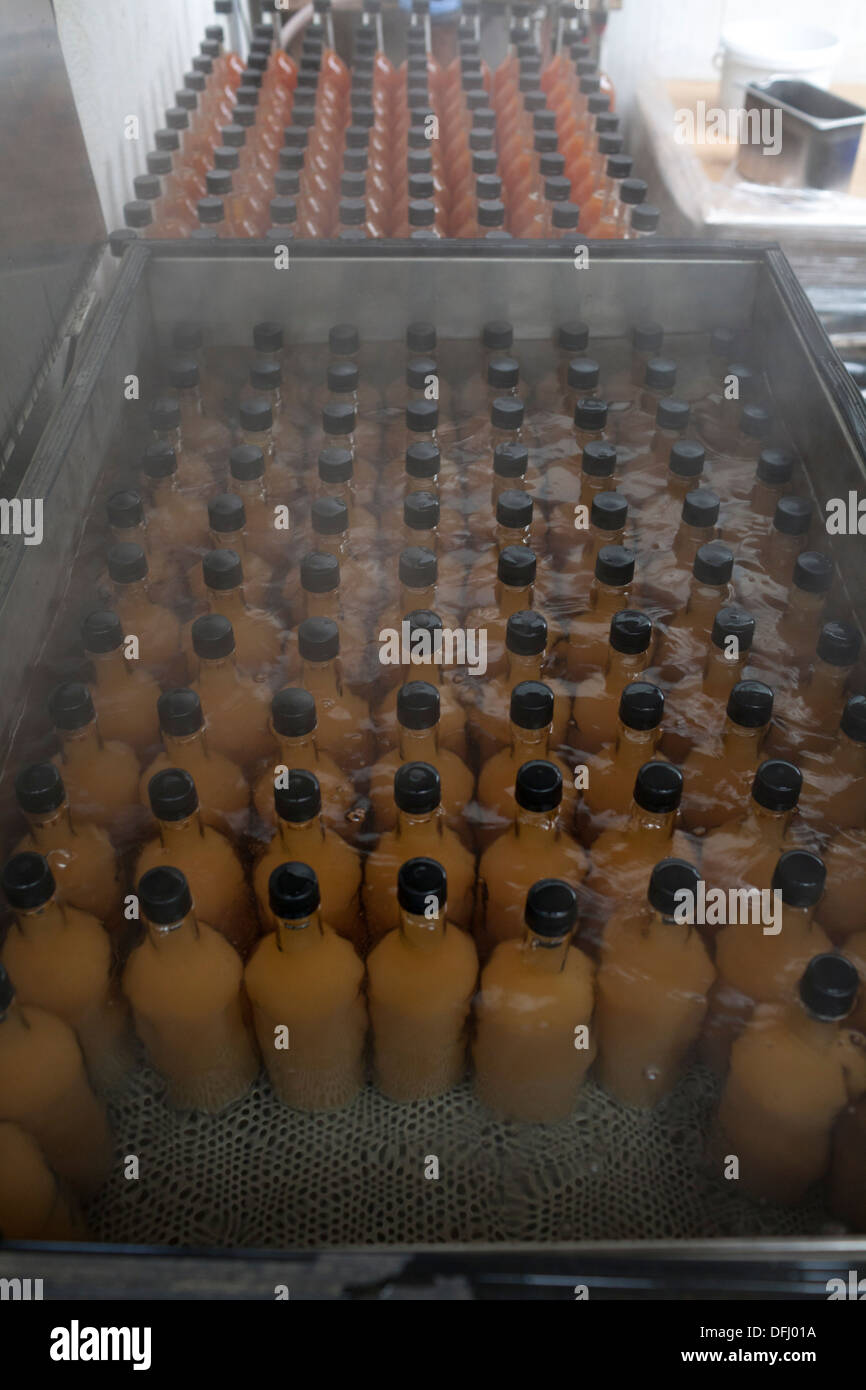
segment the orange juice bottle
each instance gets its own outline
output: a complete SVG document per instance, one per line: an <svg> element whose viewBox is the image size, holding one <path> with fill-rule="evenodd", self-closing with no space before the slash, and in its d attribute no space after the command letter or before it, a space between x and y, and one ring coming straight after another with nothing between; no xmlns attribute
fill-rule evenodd
<svg viewBox="0 0 866 1390"><path fill-rule="evenodd" d="M578 915L575 888L560 879L541 879L531 886L526 901L523 939L504 941L497 947L483 971L476 1009L476 1034L473 1050L476 1094L483 1103L503 1118L525 1122L552 1123L566 1118L573 1109L586 1072L594 1059L596 1047L590 1028L594 1004L593 967L588 957L570 943Z"/></svg>
<svg viewBox="0 0 866 1390"><path fill-rule="evenodd" d="M258 1074L259 1061L245 1018L242 962L236 950L221 934L197 918L186 876L172 865L150 868L137 884L140 908L147 934L129 955L122 977L123 990L131 1004L136 1030L148 1053L151 1064L166 1079L168 1103L180 1109L196 1109L215 1114L243 1096Z"/></svg>
<svg viewBox="0 0 866 1390"><path fill-rule="evenodd" d="M250 548L280 574L288 565L291 543L294 537L293 529L276 529L276 503L271 494L264 452L258 444L242 444L234 446L229 455L230 478L228 484L230 490L242 499L245 511L247 540ZM206 540L201 549L206 548Z"/></svg>
<svg viewBox="0 0 866 1390"><path fill-rule="evenodd" d="M750 1195L793 1206L802 1201L809 1187L825 1174L831 1156L831 1129L849 1101L866 1091L866 1064L861 1050L841 1026L855 1005L859 984L856 968L840 954L822 954L811 959L800 981L796 999L786 1006L759 1006L732 1048L730 1068L720 1104L711 1150L721 1170L733 1154L739 1160L739 1182Z"/></svg>
<svg viewBox="0 0 866 1390"><path fill-rule="evenodd" d="M204 409L200 387L199 365L193 356L172 356L165 365L167 384L175 394L180 410L180 427L184 450L191 451L205 461L211 470L223 468L226 456L232 444L231 432L228 426L208 414ZM202 475L205 482L213 481Z"/></svg>
<svg viewBox="0 0 866 1390"><path fill-rule="evenodd" d="M352 782L330 755L318 746L316 700L309 691L299 687L290 687L277 692L271 703L271 727L279 749L253 783L253 799L256 812L262 823L273 831L276 826L274 795L276 781L291 769L303 769L315 775L322 794L322 819L327 828L351 839L356 826L365 818Z"/></svg>
<svg viewBox="0 0 866 1390"><path fill-rule="evenodd" d="M49 702L49 712L62 744L62 751L54 760L60 768L72 812L77 821L95 824L108 831L118 845L127 840L140 825L141 816L137 808L138 760L130 746L119 742L102 739L89 690L82 683L68 682L54 689Z"/></svg>
<svg viewBox="0 0 866 1390"><path fill-rule="evenodd" d="M640 591L660 607L676 612L685 605L688 599L695 557L703 545L719 538L720 497L709 488L697 487L685 493L679 513L679 523L666 548L645 547L653 533L648 529L642 532L639 565ZM643 524L645 511L642 507L640 515Z"/></svg>
<svg viewBox="0 0 866 1390"><path fill-rule="evenodd" d="M330 617L309 617L302 622L297 631L298 652L302 665L302 684L315 698L318 717L319 743L346 772L364 769L372 760L373 743L367 702L344 687L340 659L340 633L337 623Z"/></svg>
<svg viewBox="0 0 866 1390"><path fill-rule="evenodd" d="M471 938L447 920L447 872L435 859L415 857L403 863L398 871L397 894L400 921L398 929L387 932L368 957L369 1003L372 1032L374 1077L379 1090L391 1100L403 1102L426 1100L442 1094L461 1081L465 1071L469 1013L478 973L477 955Z"/></svg>
<svg viewBox="0 0 866 1390"><path fill-rule="evenodd" d="M248 543L245 506L242 496L228 491L211 498L208 503L209 543L215 549L229 549L237 553L242 564L244 596L253 608L268 608L273 566L259 555ZM195 600L205 603L209 597L200 562L187 573L187 583Z"/></svg>
<svg viewBox="0 0 866 1390"><path fill-rule="evenodd" d="M588 609L576 616L570 625L565 654L569 674L572 680L580 681L595 670L603 670L607 662L610 624L615 612L629 608L635 565L635 553L624 545L601 546L596 558L594 578L590 588Z"/></svg>
<svg viewBox="0 0 866 1390"><path fill-rule="evenodd" d="M246 600L243 568L240 555L232 549L215 549L206 553L202 561L202 574L208 604L211 612L221 614L231 622L235 638L235 657L238 669L260 681L277 679L283 658L283 633L277 620L268 613L251 607ZM184 644L192 651L188 628Z"/></svg>
<svg viewBox="0 0 866 1390"><path fill-rule="evenodd" d="M440 695L437 687L425 681L411 681L400 687L397 697L396 711L399 734L398 747L385 753L371 769L368 789L376 830L392 830L397 823L397 812L393 797L394 778L402 763L425 762L435 767L440 776L442 792L442 811L449 826L465 840L469 834L464 812L474 790L474 778L465 763L452 752L439 746Z"/></svg>
<svg viewBox="0 0 866 1390"><path fill-rule="evenodd" d="M659 648L657 660L664 673L672 682L700 667L705 649L712 632L714 620L719 610L733 599L731 580L734 558L730 548L721 541L712 541L700 547L694 561L689 596L685 609L675 614L668 624Z"/></svg>
<svg viewBox="0 0 866 1390"><path fill-rule="evenodd" d="M478 808L475 829L478 842L483 849L496 835L508 829L515 813L514 789L517 772L524 762L541 759L555 763L563 779L563 822L570 831L573 827L577 798L572 767L565 760L550 751L554 705L553 691L546 683L535 681L524 681L512 688L510 700L510 745L500 750L481 768L476 797Z"/></svg>
<svg viewBox="0 0 866 1390"><path fill-rule="evenodd" d="M625 686L620 697L615 741L588 757L588 784L584 790L581 811L589 815L590 823L585 838L593 839L612 818L626 816L630 807L636 775L641 766L653 758L662 756L658 752L665 698L658 686L645 681L634 681Z"/></svg>
<svg viewBox="0 0 866 1390"><path fill-rule="evenodd" d="M629 682L639 677L649 663L649 653L653 635L652 621L643 613L629 608L615 614L610 622L608 655L604 669L592 672L579 683L574 694L572 712L575 728L572 742L585 754L596 752L616 739L619 702L622 691Z"/></svg>
<svg viewBox="0 0 866 1390"><path fill-rule="evenodd" d="M91 662L94 676L94 703L98 713L100 729L104 737L129 744L141 755L159 740L156 706L160 691L159 685L147 671L138 668L136 661L126 657L124 628L118 615L108 610L97 610L86 616L81 629L84 648Z"/></svg>
<svg viewBox="0 0 866 1390"><path fill-rule="evenodd" d="M180 648L180 624L173 612L152 602L149 592L147 559L144 550L133 542L112 545L108 553L108 571L114 587L113 607L122 622L124 634L138 638L138 657L143 667L160 681L182 675L184 659Z"/></svg>
<svg viewBox="0 0 866 1390"><path fill-rule="evenodd" d="M108 834L95 824L74 824L62 777L53 762L28 765L18 773L15 782L16 799L29 824L29 833L15 845L15 855L31 850L45 857L54 875L60 900L107 923L112 923L121 906L122 884L119 864Z"/></svg>
<svg viewBox="0 0 866 1390"><path fill-rule="evenodd" d="M653 551L669 552L678 529L683 502L690 491L700 488L706 455L705 447L695 439L678 439L671 447L667 463L664 489L645 501L639 510L638 521L642 565L653 557ZM670 565L670 556L667 552L663 557Z"/></svg>
<svg viewBox="0 0 866 1390"><path fill-rule="evenodd" d="M483 764L510 741L510 702L512 688L524 681L540 681L546 654L548 627L545 617L535 610L527 609L510 615L506 627L506 668L498 677L465 683L463 688L467 714L467 723L478 751L479 765ZM570 714L570 699L563 683L551 678L548 682L554 697L551 745L555 750L565 746Z"/></svg>
<svg viewBox="0 0 866 1390"><path fill-rule="evenodd" d="M685 673L672 687L669 694L666 724L662 747L665 754L679 762L683 761L692 748L703 741L707 730L717 724L734 686L744 678L756 626L755 617L732 603L720 609L715 616L703 666Z"/></svg>
<svg viewBox="0 0 866 1390"><path fill-rule="evenodd" d="M712 887L751 886L760 889L769 889L780 854L793 845L792 829L802 784L802 775L794 764L778 759L767 759L758 766L752 785L750 801L743 814L709 831L701 843L702 876Z"/></svg>
<svg viewBox="0 0 866 1390"><path fill-rule="evenodd" d="M813 752L829 751L845 705L847 686L859 657L861 641L858 630L849 623L830 621L822 626L812 664L807 678L803 684L780 693L774 711L774 722L768 737L768 747L774 752L796 757L803 748Z"/></svg>
<svg viewBox="0 0 866 1390"><path fill-rule="evenodd" d="M527 545L509 545L499 552L494 604L487 608L472 608L465 617L466 629L485 630L487 635L487 676L500 675L506 668L506 636L508 619L515 613L535 606L535 586L537 571L537 557ZM551 648L561 639L561 630L548 623Z"/></svg>
<svg viewBox="0 0 866 1390"><path fill-rule="evenodd" d="M815 908L823 893L826 876L825 864L816 854L791 849L780 856L772 877L772 890L781 897L780 921L757 926L756 913L744 914L718 931L715 938L716 966L718 973L704 1035L703 1058L723 1073L728 1063L731 1045L749 1019L756 1004L788 1004L794 1001L798 983L812 956L832 950L832 944L814 920Z"/></svg>
<svg viewBox="0 0 866 1390"><path fill-rule="evenodd" d="M563 793L563 779L560 770L552 762L536 759L522 764L517 773L515 784L516 813L512 826L490 844L481 856L478 873L477 928L490 948L502 941L521 938L523 931L523 910L527 893L538 876L562 878L572 884L579 884L587 874L588 861L585 851L578 845L560 815Z"/></svg>
<svg viewBox="0 0 866 1390"><path fill-rule="evenodd" d="M26 852L9 858L2 870L2 889L15 916L2 948L3 965L15 980L17 992L23 1005L35 1005L60 1017L75 1030L90 1074L96 1084L105 1085L118 1081L132 1061L128 1049L128 1019L111 977L111 943L102 923L90 914L61 902L55 892L55 881L48 862L38 853Z"/></svg>
<svg viewBox="0 0 866 1390"><path fill-rule="evenodd" d="M787 589L790 584L797 556L806 548L813 515L812 503L807 499L789 495L781 497L777 504L771 529L762 548L761 558L766 575L777 584Z"/></svg>
<svg viewBox="0 0 866 1390"><path fill-rule="evenodd" d="M645 905L625 904L607 921L600 946L601 956L596 982L597 1005L594 1026L598 1047L598 1076L601 1084L625 1105L652 1107L672 1090L682 1074L689 1053L698 1037L707 1007L707 995L716 973L698 932L677 919L680 892L697 893L698 871L686 860L664 859L653 868Z"/></svg>
<svg viewBox="0 0 866 1390"><path fill-rule="evenodd" d="M321 789L316 776L306 769L290 768L285 777L279 776L274 784L273 797L276 816L276 836L256 865L253 875L253 886L263 927L272 931L276 924L268 912L270 874L282 863L292 859L309 864L323 886L323 911L329 927L358 946L362 945L363 933L360 915L361 861L356 851L323 823Z"/></svg>
<svg viewBox="0 0 866 1390"><path fill-rule="evenodd" d="M149 784L156 774L171 768L181 768L192 776L199 799L199 812L202 822L230 838L239 839L246 829L248 819L250 790L247 781L236 763L209 746L200 699L195 691L188 689L176 689L162 693L157 706L164 750L148 765L140 780L140 797L143 805L149 805Z"/></svg>
<svg viewBox="0 0 866 1390"><path fill-rule="evenodd" d="M79 1042L71 1027L53 1013L33 1005L26 1005L16 1000L16 990L4 967L0 967L0 1119L17 1123L35 1139L53 1170L87 1200L96 1194L107 1177L112 1160L113 1144L104 1107L91 1090Z"/></svg>
<svg viewBox="0 0 866 1390"><path fill-rule="evenodd" d="M566 596L571 612L582 612L588 604L599 550L605 546L623 546L628 520L628 501L622 493L616 491L596 492L590 506L590 524L585 536L583 545L576 546L561 559L558 578L562 593Z"/></svg>
<svg viewBox="0 0 866 1390"><path fill-rule="evenodd" d="M396 704L400 679L415 669L439 689L440 705L439 744L452 751L466 763L468 751L465 709L454 693L454 688L444 676L445 666L435 659L437 634L443 632L443 623L438 614L428 610L416 610L406 613L404 620L408 636L409 664L402 662L393 688L378 705L373 716L373 725L380 754L397 745L399 731L396 716Z"/></svg>
<svg viewBox="0 0 866 1390"><path fill-rule="evenodd" d="M334 620L340 635L340 671L342 679L352 692L365 698L375 678L370 669L370 655L364 633L357 630L357 619L344 608L343 600L344 590L339 557L331 551L309 551L303 556L299 571L299 585L294 604L299 614L299 621L314 619ZM288 678L297 682L301 668L298 632L288 635L286 662Z"/></svg>
<svg viewBox="0 0 866 1390"><path fill-rule="evenodd" d="M194 895L197 911L243 955L259 933L241 860L227 838L202 820L196 786L190 773L184 769L170 767L156 773L147 784L151 813L158 823L158 835L145 843L137 858L135 877L140 877L151 868L168 863L182 870Z"/></svg>
<svg viewBox="0 0 866 1390"><path fill-rule="evenodd" d="M834 937L846 940L850 935L866 933L866 839L866 829L855 828L840 832L832 838L823 853L827 874L826 890L817 909L817 919Z"/></svg>
<svg viewBox="0 0 866 1390"><path fill-rule="evenodd" d="M306 1111L336 1110L352 1101L364 1083L364 1044L367 1020L363 994L364 966L349 941L340 936L322 916L317 875L307 863L286 860L273 867L268 876L268 914L276 928L262 939L245 968L245 983L261 1053L276 1095L284 1104Z"/></svg>
<svg viewBox="0 0 866 1390"><path fill-rule="evenodd" d="M82 1215L76 1204L59 1186L37 1141L16 1123L0 1122L0 1224L5 1240L80 1241L89 1239Z"/></svg>
<svg viewBox="0 0 866 1390"><path fill-rule="evenodd" d="M733 688L728 700L723 728L720 733L711 734L711 739L690 752L683 765L686 793L682 810L683 822L688 830L711 830L743 812L760 757L773 709L773 690L759 681L740 681Z"/></svg>
<svg viewBox="0 0 866 1390"><path fill-rule="evenodd" d="M779 665L796 670L804 670L816 646L835 573L833 564L828 557L816 551L804 551L796 558L786 605L775 625L775 631L767 634L766 640L762 637L760 660L768 669L777 670Z"/></svg>
<svg viewBox="0 0 866 1390"><path fill-rule="evenodd" d="M799 762L804 775L803 811L810 825L825 834L862 827L866 817L866 697L852 694L846 702L836 739L828 754L800 753Z"/></svg>
<svg viewBox="0 0 866 1390"><path fill-rule="evenodd" d="M214 473L202 455L189 444L183 433L183 414L180 401L174 396L166 395L154 399L149 408L149 418L154 437L153 443L173 448L177 463L177 482L181 491L203 497L214 487Z"/></svg>
<svg viewBox="0 0 866 1390"><path fill-rule="evenodd" d="M441 785L438 771L428 763L416 762L401 766L394 777L394 798L398 812L396 828L383 833L366 860L362 896L368 930L374 944L387 932L399 927L400 917L397 896L397 877L400 866L409 858L435 858L445 869L450 887L450 919L459 927L469 931L472 927L475 890L475 858L446 823L440 809Z"/></svg>
<svg viewBox="0 0 866 1390"><path fill-rule="evenodd" d="M238 669L235 659L235 640L231 622L221 614L206 614L194 621L191 630L192 648L198 664L198 679L191 684L201 701L209 747L222 754L242 767L246 767L268 756L273 750L272 736L268 727L269 689L265 683L253 681Z"/></svg>
<svg viewBox="0 0 866 1390"><path fill-rule="evenodd" d="M147 447L142 459L142 470L147 481L150 502L147 514L148 552L164 553L176 565L188 566L195 558L197 550L207 544L207 518L199 496L183 491L180 486L175 448L163 441L156 441ZM153 576L158 586L165 578L157 568ZM134 543L141 544L141 537L136 537Z"/></svg>
<svg viewBox="0 0 866 1390"><path fill-rule="evenodd" d="M170 607L178 598L179 567L166 538L158 526L152 526L146 514L141 494L132 488L111 493L106 502L106 513L114 543L130 542L140 545L147 556L150 591L155 601ZM111 591L106 570L98 585L98 593L107 600Z"/></svg>
<svg viewBox="0 0 866 1390"><path fill-rule="evenodd" d="M589 439L581 450L579 470L575 468L576 458L566 457L559 464L554 457L549 461L545 471L545 495L550 498L550 511L547 539L548 551L557 556L569 555L575 543L576 534L578 530L576 508L577 504L590 508L594 497L598 492L616 490L615 476L618 460L616 446L605 438Z"/></svg>

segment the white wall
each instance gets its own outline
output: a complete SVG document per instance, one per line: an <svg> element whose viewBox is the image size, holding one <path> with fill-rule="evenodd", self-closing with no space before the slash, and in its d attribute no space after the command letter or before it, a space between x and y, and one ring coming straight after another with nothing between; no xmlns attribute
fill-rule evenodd
<svg viewBox="0 0 866 1390"><path fill-rule="evenodd" d="M174 104L174 93L197 50L207 25L216 22L212 0L54 0L58 31L105 219L108 230L123 225L122 205L132 197L132 178L145 170L145 155L153 146L153 131L163 125L165 108ZM124 139L124 118L136 114L141 124L141 139L137 142Z"/></svg>
<svg viewBox="0 0 866 1390"><path fill-rule="evenodd" d="M722 30L729 25L751 20L760 24L803 25L828 29L844 40L843 52L834 76L836 80L866 83L866 0L777 0L622 0L622 10L611 12L603 47L604 64L617 89L617 101L627 112L634 91L648 67L666 77L709 79L716 74L712 62Z"/></svg>

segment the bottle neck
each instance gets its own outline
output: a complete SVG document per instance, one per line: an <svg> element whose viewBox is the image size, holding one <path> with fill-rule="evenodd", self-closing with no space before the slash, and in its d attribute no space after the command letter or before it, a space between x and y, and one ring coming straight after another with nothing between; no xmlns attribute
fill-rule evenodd
<svg viewBox="0 0 866 1390"><path fill-rule="evenodd" d="M439 752L438 735L438 726L421 730L411 730L398 723L398 739L400 755L402 763L416 761L435 762Z"/></svg>
<svg viewBox="0 0 866 1390"><path fill-rule="evenodd" d="M708 696L719 698L727 698L734 686L741 677L741 671L745 661L745 653L738 651L737 657L727 657L723 651L711 643L704 670L703 689Z"/></svg>
<svg viewBox="0 0 866 1390"><path fill-rule="evenodd" d="M411 841L417 839L422 841L426 840L431 832L437 835L441 834L441 819L439 815L439 806L432 811L425 813L418 813L408 812L398 808L397 819L397 834L400 839Z"/></svg>
<svg viewBox="0 0 866 1390"><path fill-rule="evenodd" d="M147 579L127 583L116 583L114 587L119 612L134 605L149 604L150 600L148 590Z"/></svg>
<svg viewBox="0 0 866 1390"><path fill-rule="evenodd" d="M507 666L509 687L527 680L540 680L544 653L530 655L518 654L507 650L506 660Z"/></svg>
<svg viewBox="0 0 866 1390"><path fill-rule="evenodd" d="M322 662L304 660L303 665L305 687L317 700L321 698L339 698L341 691L341 683L337 672L336 658Z"/></svg>
<svg viewBox="0 0 866 1390"><path fill-rule="evenodd" d="M658 744L661 733L660 727L647 730L636 730L629 727L618 718L617 725L616 748L616 761L619 766L626 768L639 767L650 759Z"/></svg>
<svg viewBox="0 0 866 1390"><path fill-rule="evenodd" d="M842 702L851 671L851 667L839 667L816 658L813 664L806 688L807 698L813 709L818 708L835 709Z"/></svg>
<svg viewBox="0 0 866 1390"><path fill-rule="evenodd" d="M187 915L176 922L168 924L157 924L145 918L149 941L157 950L168 952L200 939L199 927L194 912L190 911Z"/></svg>
<svg viewBox="0 0 866 1390"><path fill-rule="evenodd" d="M713 619L724 601L725 588L720 586L703 584L692 578L689 597L687 604L687 612L694 622L706 628L711 629Z"/></svg>
<svg viewBox="0 0 866 1390"><path fill-rule="evenodd" d="M866 743L852 739L847 734L840 730L838 738L836 753L836 760L839 768L852 778L858 778L866 775Z"/></svg>
<svg viewBox="0 0 866 1390"><path fill-rule="evenodd" d="M170 734L162 731L163 743L169 759L175 758L179 766L183 766L182 760L198 753L207 756L207 745L203 726L191 734L180 735Z"/></svg>
<svg viewBox="0 0 866 1390"><path fill-rule="evenodd" d="M496 598L500 615L507 618L520 611L532 608L533 604L533 585L518 587L505 584L497 579L496 586Z"/></svg>
<svg viewBox="0 0 866 1390"><path fill-rule="evenodd" d="M756 728L745 728L736 724L730 719L726 717L723 733L723 744L725 758L729 765L737 770L745 770L753 767L759 755L760 748L767 726L760 726Z"/></svg>
<svg viewBox="0 0 866 1390"><path fill-rule="evenodd" d="M522 942L523 958L528 968L553 974L561 973L564 968L570 944L570 934L557 938L541 936L527 926Z"/></svg>
<svg viewBox="0 0 866 1390"><path fill-rule="evenodd" d="M311 755L314 761L318 758L313 731L297 736L288 736L280 734L275 734L278 744L281 760L284 765L290 768L297 765L293 760L302 751Z"/></svg>
<svg viewBox="0 0 866 1390"><path fill-rule="evenodd" d="M183 419L193 416L199 416L203 413L200 390L198 386L178 389L176 393L181 410Z"/></svg>
<svg viewBox="0 0 866 1390"><path fill-rule="evenodd" d="M681 565L692 567L697 552L703 544L712 539L715 533L715 527L696 527L688 523L681 521L673 543L673 550L676 558Z"/></svg>
<svg viewBox="0 0 866 1390"><path fill-rule="evenodd" d="M311 845L317 842L323 842L325 838L325 829L320 815L305 821L290 821L277 816L277 830L280 842L286 851L289 859L299 859L303 862L303 852L299 850L299 840Z"/></svg>
<svg viewBox="0 0 866 1390"><path fill-rule="evenodd" d="M612 683L621 688L630 683L632 678L646 669L648 658L648 651L637 653L622 653L610 647L608 656L607 675Z"/></svg>
<svg viewBox="0 0 866 1390"><path fill-rule="evenodd" d="M647 810L633 801L629 821L629 831L643 839L665 842L672 838L677 814L676 810L665 812Z"/></svg>
<svg viewBox="0 0 866 1390"><path fill-rule="evenodd" d="M64 802L61 806L50 812L44 813L26 813L26 818L34 842L40 851L49 850L59 846L75 835L68 802Z"/></svg>
<svg viewBox="0 0 866 1390"><path fill-rule="evenodd" d="M755 833L770 848L781 846L787 833L792 817L792 812L771 810L762 806L752 797L749 804L748 816Z"/></svg>
<svg viewBox="0 0 866 1390"><path fill-rule="evenodd" d="M559 807L544 811L531 811L518 805L515 814L515 835L527 848L559 838L559 825L558 821Z"/></svg>
<svg viewBox="0 0 866 1390"><path fill-rule="evenodd" d="M15 909L14 914L16 925L23 935L31 937L39 933L65 928L68 924L64 908L55 896L45 903L32 909Z"/></svg>
<svg viewBox="0 0 866 1390"><path fill-rule="evenodd" d="M210 611L224 616L230 620L234 629L243 620L247 612L247 607L242 587L225 590L206 589Z"/></svg>
<svg viewBox="0 0 866 1390"><path fill-rule="evenodd" d="M521 762L544 757L547 751L551 729L551 725L546 725L539 729L527 729L520 726L512 720L510 724L511 747L513 756Z"/></svg>
<svg viewBox="0 0 866 1390"><path fill-rule="evenodd" d="M304 611L307 618L320 617L329 618L335 621L339 621L341 615L340 596L339 587L323 592L316 592L303 589L303 595Z"/></svg>
<svg viewBox="0 0 866 1390"><path fill-rule="evenodd" d="M593 579L590 591L590 607L600 616L608 615L612 616L626 606L629 592L629 585L614 586L603 583L597 579Z"/></svg>
<svg viewBox="0 0 866 1390"><path fill-rule="evenodd" d="M211 658L199 658L199 680L202 685L215 684L225 680L237 680L238 674L235 655L234 651L225 657Z"/></svg>
<svg viewBox="0 0 866 1390"><path fill-rule="evenodd" d="M241 530L230 532L218 532L211 530L209 534L212 545L216 549L228 548L234 550L240 557L242 561L246 559L247 552L245 531Z"/></svg>
<svg viewBox="0 0 866 1390"><path fill-rule="evenodd" d="M673 469L669 469L666 483L668 496L681 502L690 490L698 485L697 479L691 478L684 478L677 474Z"/></svg>
<svg viewBox="0 0 866 1390"><path fill-rule="evenodd" d="M400 929L402 940L412 948L422 950L436 949L441 944L446 932L445 904L440 904L434 913L431 906L431 915L409 913L404 909L400 908Z"/></svg>
<svg viewBox="0 0 866 1390"><path fill-rule="evenodd" d="M295 919L277 918L276 935L276 943L280 952L289 955L296 955L316 948L322 941L324 936L320 910L316 911L307 916Z"/></svg>
<svg viewBox="0 0 866 1390"><path fill-rule="evenodd" d="M423 610L436 611L436 584L421 588L413 588L401 583L400 587L401 603L401 612L405 614L417 610Z"/></svg>
<svg viewBox="0 0 866 1390"><path fill-rule="evenodd" d="M241 442L245 445L256 446L261 449L267 464L272 462L274 454L274 443L271 427L263 430L250 431L240 430Z"/></svg>
<svg viewBox="0 0 866 1390"><path fill-rule="evenodd" d="M184 849L190 847L190 842L203 837L204 829L198 809L193 814L181 820L171 821L157 819L161 843L168 853L182 853Z"/></svg>
<svg viewBox="0 0 866 1390"><path fill-rule="evenodd" d="M88 724L78 729L61 731L63 759L65 763L86 762L100 753L104 747L95 719Z"/></svg>

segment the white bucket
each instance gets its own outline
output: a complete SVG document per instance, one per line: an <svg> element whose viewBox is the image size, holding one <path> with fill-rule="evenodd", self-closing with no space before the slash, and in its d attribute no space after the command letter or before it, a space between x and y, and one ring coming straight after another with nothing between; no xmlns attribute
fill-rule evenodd
<svg viewBox="0 0 866 1390"><path fill-rule="evenodd" d="M719 105L725 110L742 107L744 102L743 89L747 83L767 80L775 76L797 77L822 87L829 87L834 66L841 48L841 41L830 32L816 27L775 25L746 22L731 26L722 34L720 49L713 60L721 69Z"/></svg>

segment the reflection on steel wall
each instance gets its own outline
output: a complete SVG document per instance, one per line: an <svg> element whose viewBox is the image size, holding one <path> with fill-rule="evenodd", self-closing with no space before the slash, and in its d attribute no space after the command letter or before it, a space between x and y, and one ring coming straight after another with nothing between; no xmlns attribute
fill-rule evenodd
<svg viewBox="0 0 866 1390"><path fill-rule="evenodd" d="M79 288L105 230L58 40L50 0L0 0L0 129L3 133L0 160L0 403L0 467L8 459L54 353ZM4 496L12 489L4 482Z"/></svg>

